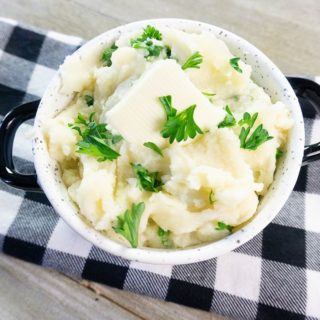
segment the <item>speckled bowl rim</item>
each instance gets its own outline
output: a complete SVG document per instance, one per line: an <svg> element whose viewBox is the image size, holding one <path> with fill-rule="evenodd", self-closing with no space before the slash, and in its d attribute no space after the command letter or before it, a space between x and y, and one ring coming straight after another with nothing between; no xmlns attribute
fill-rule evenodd
<svg viewBox="0 0 320 320"><path fill-rule="evenodd" d="M50 118L65 107L70 100L70 96L58 93L60 82L59 71L43 95L35 120L35 135L33 140L34 160L39 183L57 213L62 217L64 221L83 237L98 247L110 253L133 261L156 264L186 264L206 260L230 252L251 239L266 227L282 208L292 191L298 176L302 161L304 146L304 127L302 113L297 99L288 81L278 68L260 51L254 46L237 35L218 27L203 22L181 19L152 19L130 23L108 31L88 42L73 54L81 56L98 45L105 46L109 45L122 33L132 31L150 24L157 26L167 26L189 31L197 32L202 30L213 33L219 38L225 41L233 54L239 56L252 66L255 81L262 86L274 98L285 102L289 108L295 123L290 135L285 155L279 164L274 181L259 207L259 211L253 220L238 231L217 242L210 243L187 249L171 250L144 248L135 249L127 247L108 238L95 230L80 218L76 208L69 198L66 189L61 180L57 163L50 158L44 141L44 137L41 128L46 119Z"/></svg>

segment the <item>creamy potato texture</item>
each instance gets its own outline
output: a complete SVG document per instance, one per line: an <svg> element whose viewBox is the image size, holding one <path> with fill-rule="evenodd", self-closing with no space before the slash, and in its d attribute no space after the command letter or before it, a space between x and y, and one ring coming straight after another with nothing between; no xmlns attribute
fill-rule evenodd
<svg viewBox="0 0 320 320"><path fill-rule="evenodd" d="M77 205L80 214L88 223L111 239L130 245L126 238L114 229L119 222L118 216L135 204L143 202L145 206L136 231L139 247L181 248L217 240L226 236L237 226L245 222L255 214L260 196L264 196L272 182L277 163L276 156L277 150L284 151L289 131L293 124L286 106L281 102L273 102L263 89L251 80L251 67L233 56L224 42L207 33L188 33L174 29L159 28L161 39L148 39L161 50L152 56L146 47L135 47L132 40L141 37L143 30L121 35L116 41L108 66L100 59L104 48L98 47L89 55L68 57L60 69L62 85L60 91L74 94L74 98L64 111L46 123L44 129L49 155L59 163L63 181L73 202ZM98 161L94 155L79 153L77 142L82 139L78 132L67 124L74 123L79 113L87 120L92 112L95 123L105 123L112 136L121 135L123 139L109 146L120 155L112 160ZM160 96L171 96L173 106L180 112L195 103L194 120L202 132L183 141L170 143L168 138L162 136L161 131L166 121L166 114L159 100ZM254 150L241 147L240 134L245 125L239 123L245 112L258 115L248 137L261 124L271 138L261 144ZM151 173L158 173L157 178L162 183L156 193L142 188L133 170L132 164L140 165ZM203 60L194 68L181 68L188 59L197 52ZM233 126L219 126L227 116L226 105L235 119ZM160 148L162 155L142 144L152 141ZM93 96L92 105L88 105L85 96Z"/></svg>

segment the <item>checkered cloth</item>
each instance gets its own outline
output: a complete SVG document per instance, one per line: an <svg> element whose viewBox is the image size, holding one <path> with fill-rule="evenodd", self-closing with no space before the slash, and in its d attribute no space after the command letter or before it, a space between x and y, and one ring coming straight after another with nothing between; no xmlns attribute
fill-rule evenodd
<svg viewBox="0 0 320 320"><path fill-rule="evenodd" d="M298 181L292 194L285 206L269 226L253 239L236 250L218 258L199 263L175 266L162 266L142 264L125 260L102 251L85 240L68 227L54 211L44 194L29 193L14 189L0 182L0 247L4 253L34 263L57 270L72 276L99 282L116 287L205 310L216 312L236 319L315 319L320 317L320 162L302 168ZM14 20L0 19L0 112L1 118L13 107L23 102L39 98L65 56L73 52L81 43L81 39L52 32L45 33L36 29L19 25ZM15 164L23 172L33 171L31 148L27 132L31 127L29 122L20 127L14 145ZM306 126L306 143L320 141L320 118L306 101L301 100Z"/></svg>

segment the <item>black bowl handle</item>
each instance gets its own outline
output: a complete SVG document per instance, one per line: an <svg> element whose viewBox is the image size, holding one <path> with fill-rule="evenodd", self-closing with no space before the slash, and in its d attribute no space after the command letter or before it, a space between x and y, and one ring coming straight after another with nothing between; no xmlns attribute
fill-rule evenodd
<svg viewBox="0 0 320 320"><path fill-rule="evenodd" d="M12 155L12 151L15 134L19 126L25 121L35 117L40 100L29 102L12 109L4 118L0 127L0 178L5 182L11 186L28 191L41 191L41 190L37 182L37 177L34 173L28 175L19 173L15 170Z"/></svg>
<svg viewBox="0 0 320 320"><path fill-rule="evenodd" d="M313 81L305 78L293 77L287 77L291 85L295 92L298 97L302 97L309 101L315 110L320 116L320 85ZM305 165L309 163L320 159L320 142L310 145L306 145L304 151L304 155L302 165Z"/></svg>

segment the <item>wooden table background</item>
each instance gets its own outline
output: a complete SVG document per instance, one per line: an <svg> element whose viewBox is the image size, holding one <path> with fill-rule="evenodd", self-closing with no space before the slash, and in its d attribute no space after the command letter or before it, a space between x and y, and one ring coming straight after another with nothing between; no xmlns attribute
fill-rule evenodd
<svg viewBox="0 0 320 320"><path fill-rule="evenodd" d="M264 52L287 74L320 75L319 53L320 49L320 0L280 0L276 1L260 0L215 0L172 0L168 1L158 0L153 1L147 0L21 0L0 0L0 15L40 27L78 36L88 39L113 27L132 21L156 17L178 17L199 20L217 25L234 32L250 41ZM223 318L217 315L111 288L90 282L72 279L56 272L2 255L0 255L0 319L12 320L53 319L164 319L197 319L206 320Z"/></svg>

